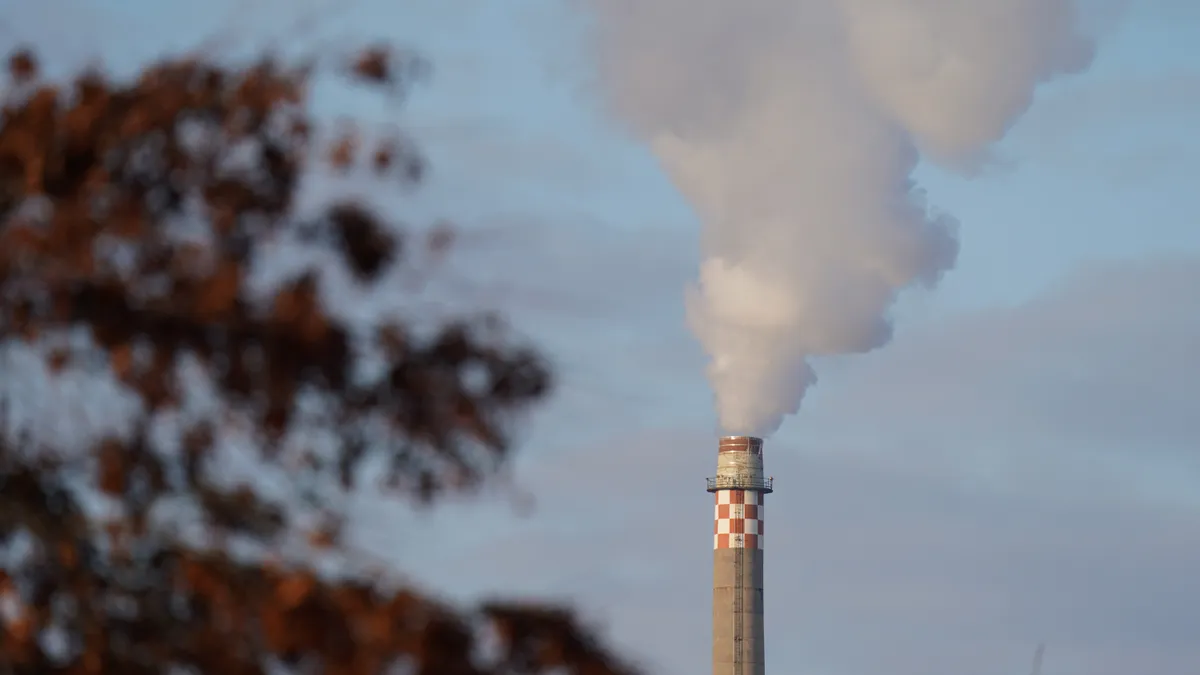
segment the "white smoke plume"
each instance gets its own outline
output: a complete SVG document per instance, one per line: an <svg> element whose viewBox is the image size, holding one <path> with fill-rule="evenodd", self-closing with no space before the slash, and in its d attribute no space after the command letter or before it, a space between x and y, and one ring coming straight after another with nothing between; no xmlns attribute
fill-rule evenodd
<svg viewBox="0 0 1200 675"><path fill-rule="evenodd" d="M807 363L812 356L865 352L890 340L889 309L900 291L915 284L933 285L954 263L958 249L954 220L931 212L910 176L921 155L952 168L971 169L986 160L987 150L1029 106L1036 86L1059 74L1081 71L1092 61L1092 44L1077 30L1072 0L587 0L594 15L602 85L618 116L650 145L703 222L703 259L698 281L686 294L689 325L712 358L708 372L725 432L771 434L793 412L816 377Z"/></svg>

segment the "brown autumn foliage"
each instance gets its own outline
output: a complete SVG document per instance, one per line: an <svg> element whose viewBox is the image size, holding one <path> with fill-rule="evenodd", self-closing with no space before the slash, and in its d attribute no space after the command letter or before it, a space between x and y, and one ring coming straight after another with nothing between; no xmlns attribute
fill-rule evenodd
<svg viewBox="0 0 1200 675"><path fill-rule="evenodd" d="M536 352L505 340L490 317L449 322L427 336L398 317L367 329L350 327L324 308L319 270L303 274L262 297L249 291L250 271L271 242L288 240L339 251L342 264L364 285L384 283L385 272L422 247L444 248L450 241L445 230L414 242L362 202L333 200L318 216L297 213L301 175L318 165L341 172L362 170L394 183L419 181L423 164L403 138L368 141L363 129L326 138L309 109L308 88L315 66L293 67L268 59L245 66L223 65L207 57L153 63L131 82L88 71L67 84L41 80L35 54L23 50L9 57L0 122L0 343L37 348L53 374L79 370L112 376L143 403L128 432L89 439L85 451L69 452L22 432L0 436L0 655L0 673L262 673L283 664L298 672L359 674L397 672L445 675L543 673L615 674L627 672L565 610L511 602L460 610L370 577L318 575L301 561L271 554L285 537L297 533L305 507L322 514L308 536L312 548L336 551L340 544L337 516L301 490L301 475L347 490L360 489L367 462L386 466L389 488L425 501L476 485L506 460L513 415L547 394L551 376ZM229 432L255 439L260 461L295 475L295 494L269 496L252 483L224 481L218 449ZM384 48L371 48L336 72L384 94L406 86L412 67ZM202 416L179 414L196 368L207 378L220 404ZM333 436L332 453L305 452L284 442L294 429L319 429ZM159 507L183 501L192 505L205 536L189 538ZM370 377L353 369L365 354L382 355L382 366ZM225 542L255 542L258 553L235 556ZM90 493L112 507L99 512L85 502ZM300 399L319 402L317 414L303 409ZM161 421L174 419L164 442Z"/></svg>

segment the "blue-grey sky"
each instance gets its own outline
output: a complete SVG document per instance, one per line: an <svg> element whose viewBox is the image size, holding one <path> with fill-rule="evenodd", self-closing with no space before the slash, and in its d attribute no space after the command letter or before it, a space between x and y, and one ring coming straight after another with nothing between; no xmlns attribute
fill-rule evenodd
<svg viewBox="0 0 1200 675"><path fill-rule="evenodd" d="M1200 670L1200 400L1193 391L1200 376L1200 133L1200 5L1189 0L1093 0L1083 4L1100 49L1088 71L1041 88L1032 107L996 150L998 164L968 179L923 164L916 173L931 203L961 220L959 262L935 291L906 294L896 311L896 340L876 353L819 361L820 384L766 447L766 464L778 483L767 512L767 647L770 672L822 675L993 675L1026 672L1036 643L1047 641L1045 675L1185 675ZM701 486L714 467L714 419L702 352L684 328L683 289L699 263L697 218L645 148L604 118L590 82L580 5L562 0L359 0L316 14L316 21L276 20L319 2L188 3L141 0L11 2L0 5L0 45L22 38L43 44L61 68L101 56L124 68L222 32L249 49L274 38L285 46L329 36L393 37L427 53L436 71L400 119L425 143L435 169L425 190L398 201L398 215L410 223L448 217L469 233L438 287L448 298L505 309L558 361L562 387L553 402L533 417L512 480L537 498L530 516L506 488L421 515L369 496L354 501L354 535L363 551L464 602L481 594L533 594L577 603L613 643L664 675L704 671L709 659L710 497ZM332 93L318 103L332 111L388 115Z"/></svg>

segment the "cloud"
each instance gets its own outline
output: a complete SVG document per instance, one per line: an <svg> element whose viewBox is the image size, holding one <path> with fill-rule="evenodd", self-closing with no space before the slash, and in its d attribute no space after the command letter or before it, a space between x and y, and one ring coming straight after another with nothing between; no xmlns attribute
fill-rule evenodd
<svg viewBox="0 0 1200 675"><path fill-rule="evenodd" d="M872 434L899 440L912 449L899 453L842 435L842 443L865 456L893 457L901 465L914 457L933 457L966 465L985 466L992 480L1028 483L1050 481L1037 475L1058 463L1093 481L1112 483L1112 490L1137 489L1167 496L1161 474L1200 473L1200 454L1193 449L1200 438L1200 423L1191 393L1200 371L1193 346L1200 341L1200 315L1192 288L1200 278L1200 259L1182 256L1135 261L1091 263L1035 301L1023 306L964 315L943 324L917 328L886 351L870 355L853 364L828 386L810 418L815 433L848 427L854 417L864 412L872 422Z"/></svg>
<svg viewBox="0 0 1200 675"><path fill-rule="evenodd" d="M1017 157L1056 167L1068 167L1075 174L1099 174L1112 182L1125 185L1151 183L1164 176L1194 167L1200 156L1200 148L1190 127L1193 112L1200 103L1200 72L1193 69L1165 69L1157 72L1090 77L1053 85L1044 93L1006 142L1006 152Z"/></svg>
<svg viewBox="0 0 1200 675"><path fill-rule="evenodd" d="M771 671L845 675L998 675L1024 671L1037 642L1048 641L1046 672L1058 675L1178 675L1200 660L1192 629L1199 624L1200 562L1199 504L1164 479L1200 480L1200 438L1191 391L1200 369L1189 345L1200 344L1200 316L1191 291L1200 281L1200 257L1097 263L1025 305L963 314L903 330L892 347L829 370L807 413L768 446L768 469L778 481L768 506L768 658ZM661 419L628 423L599 405L589 428L610 427L594 441L546 452L531 448L537 461L522 462L517 481L538 495L538 510L527 519L501 508L488 512L485 525L465 532L476 511L439 514L432 519L454 544L397 552L396 559L421 579L465 598L488 591L561 597L579 603L617 643L666 675L703 671L708 661L710 602L709 503L700 479L712 472L712 437L669 406ZM702 386L698 371L678 370L675 387ZM636 378L623 357L611 362L610 378Z"/></svg>

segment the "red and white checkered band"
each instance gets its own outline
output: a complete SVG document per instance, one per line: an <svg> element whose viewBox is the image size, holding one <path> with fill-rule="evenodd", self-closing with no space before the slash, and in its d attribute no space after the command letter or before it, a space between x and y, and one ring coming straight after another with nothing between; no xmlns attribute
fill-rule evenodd
<svg viewBox="0 0 1200 675"><path fill-rule="evenodd" d="M714 549L733 549L740 548L763 549L764 520L763 513L763 494L756 491L732 490L720 490L715 493L716 497L714 532Z"/></svg>

